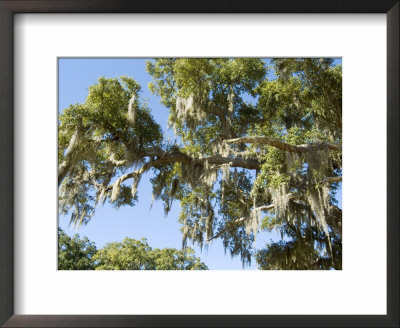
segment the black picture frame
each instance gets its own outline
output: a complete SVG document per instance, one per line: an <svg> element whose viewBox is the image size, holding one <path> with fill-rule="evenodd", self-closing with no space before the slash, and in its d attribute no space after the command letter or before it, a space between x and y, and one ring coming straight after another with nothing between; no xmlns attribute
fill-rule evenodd
<svg viewBox="0 0 400 328"><path fill-rule="evenodd" d="M392 327L399 327L399 153L399 0L219 0L186 1L182 0L47 0L0 0L0 109L1 113L0 128L0 284L0 323L5 327L158 327L166 326L185 327L205 326L210 327ZM288 316L276 315L240 315L236 316L220 315L207 316L203 315L159 315L104 315L14 315L13 280L13 223L14 193L13 182L14 172L13 119L13 18L15 13L385 13L387 17L387 248L387 315L292 315Z"/></svg>

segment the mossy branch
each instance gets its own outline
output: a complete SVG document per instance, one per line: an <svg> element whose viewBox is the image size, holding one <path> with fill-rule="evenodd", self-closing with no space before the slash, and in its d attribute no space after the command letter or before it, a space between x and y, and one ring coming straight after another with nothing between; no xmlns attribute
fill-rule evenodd
<svg viewBox="0 0 400 328"><path fill-rule="evenodd" d="M332 150L341 151L341 146L336 144L328 143L316 143L308 144L294 145L286 143L274 138L258 136L246 136L248 137L243 137L231 139L224 140L225 143L230 144L246 143L263 144L271 146L279 149L283 151L291 152L304 153L309 151L328 150Z"/></svg>

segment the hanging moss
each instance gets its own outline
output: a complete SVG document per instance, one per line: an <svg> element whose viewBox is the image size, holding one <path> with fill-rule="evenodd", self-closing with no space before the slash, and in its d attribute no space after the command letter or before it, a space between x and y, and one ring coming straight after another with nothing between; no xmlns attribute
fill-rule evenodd
<svg viewBox="0 0 400 328"><path fill-rule="evenodd" d="M282 217L286 215L289 201L288 196L289 191L286 183L282 183L277 189L270 189L270 193L272 197L272 202L275 206L275 212L279 214L277 215Z"/></svg>
<svg viewBox="0 0 400 328"><path fill-rule="evenodd" d="M305 159L308 164L310 169L319 170L324 168L328 166L329 160L329 151L327 150L310 150L305 153Z"/></svg>
<svg viewBox="0 0 400 328"><path fill-rule="evenodd" d="M228 106L228 111L231 117L232 113L233 115L234 109L234 95L235 97L234 91L232 87L232 85L229 89L228 100L227 98Z"/></svg>
<svg viewBox="0 0 400 328"><path fill-rule="evenodd" d="M260 216L261 212L257 209L256 202L256 198L257 197L253 196L253 207L247 220L244 221L247 235L250 235L252 232L256 237L260 223Z"/></svg>
<svg viewBox="0 0 400 328"><path fill-rule="evenodd" d="M230 164L223 164L224 165L221 165L222 175L222 179L225 183L226 182L229 180L230 176Z"/></svg>
<svg viewBox="0 0 400 328"><path fill-rule="evenodd" d="M185 123L186 126L191 129L195 129L197 125L198 125L206 119L207 115L206 111L204 109L200 99L191 94L188 98L183 98L178 96L176 99L176 109L177 119Z"/></svg>
<svg viewBox="0 0 400 328"><path fill-rule="evenodd" d="M117 179L116 182L114 182L111 194L110 200L111 202L115 202L119 196L120 195L121 187L121 179Z"/></svg>
<svg viewBox="0 0 400 328"><path fill-rule="evenodd" d="M128 120L132 128L135 125L137 109L135 103L135 95L133 92L132 96L129 101L128 110Z"/></svg>
<svg viewBox="0 0 400 328"><path fill-rule="evenodd" d="M330 241L330 234L326 220L326 215L330 210L329 197L330 197L328 188L316 188L315 190L311 190L308 195L308 202L310 203L312 211L315 212L320 226L322 230L325 234L328 240L329 252L333 258L331 239Z"/></svg>
<svg viewBox="0 0 400 328"><path fill-rule="evenodd" d="M302 162L303 158L300 153L296 152L286 152L286 163L287 167L289 170L295 168Z"/></svg>

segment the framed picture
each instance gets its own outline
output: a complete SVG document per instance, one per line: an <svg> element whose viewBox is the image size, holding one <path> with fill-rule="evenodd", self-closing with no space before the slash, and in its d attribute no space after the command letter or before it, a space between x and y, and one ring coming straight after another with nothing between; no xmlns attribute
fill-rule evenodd
<svg viewBox="0 0 400 328"><path fill-rule="evenodd" d="M0 323L6 327L55 326L89 327L116 326L250 326L283 327L314 326L399 327L398 249L399 147L399 1L310 1L247 1L187 3L180 1L101 1L83 2L57 1L4 1L0 1L1 89L1 155L0 286ZM128 239L104 247L78 267L63 256L64 245L57 247L57 228L68 227L62 220L79 225L91 220L88 194L80 188L90 180L98 199L92 202L108 202L115 208L136 203L139 179L154 167L153 194L164 201L164 210L169 211L175 196L190 210L179 214L184 242L191 241L197 256L197 246L219 239L243 267L262 270L234 270L220 257L209 268L191 253L171 249L167 252L187 256L182 265L169 261L165 252L151 249L147 241ZM175 128L175 142L160 134L157 123L166 118L162 112L151 111L155 103L151 95L140 96L138 82L144 87L153 78L150 89L170 112L170 122ZM114 263L107 255L127 245L145 250L146 260L139 265ZM281 241L267 241L265 248L246 255L261 226L268 231L275 229L282 234ZM229 194L230 182L252 199ZM80 99L63 96L76 93L79 83L85 89ZM170 239L166 227L151 240ZM245 207L224 205L230 196L231 204L249 201ZM72 239L59 230L58 238L69 244ZM172 272L180 265L179 269L197 268L203 271ZM198 67L207 74L192 81ZM94 249L89 240L83 240L87 253ZM268 181L259 194L255 185ZM342 217L342 153L343 157L343 222ZM216 111L226 107L224 119ZM255 170L247 175L236 168ZM262 116L264 124L251 124ZM67 216L57 222L57 212ZM123 107L120 117L114 110ZM240 126L245 132L233 133Z"/></svg>

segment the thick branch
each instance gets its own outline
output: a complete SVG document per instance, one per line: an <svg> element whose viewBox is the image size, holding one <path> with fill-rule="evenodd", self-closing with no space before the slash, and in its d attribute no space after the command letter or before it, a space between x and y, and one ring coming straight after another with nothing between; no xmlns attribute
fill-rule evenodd
<svg viewBox="0 0 400 328"><path fill-rule="evenodd" d="M342 180L342 176L338 176L334 177L327 177L321 181L321 182L317 184L319 185L328 184L341 182Z"/></svg>
<svg viewBox="0 0 400 328"><path fill-rule="evenodd" d="M309 151L324 150L336 150L341 151L341 146L329 143L318 143L310 144L294 145L286 143L274 138L257 136L249 136L247 137L243 137L232 139L228 139L223 141L229 144L234 143L234 144L241 143L252 143L265 144L279 149L283 151L291 152L304 153Z"/></svg>
<svg viewBox="0 0 400 328"><path fill-rule="evenodd" d="M225 157L217 155L207 157L197 158L193 158L183 153L179 152L173 153L169 153L163 150L160 147L156 146L155 147L151 147L142 151L139 157L153 156L157 157L157 163L162 164L172 162L182 162L189 163L193 161L200 163L207 161L209 164L220 165L224 164L228 164L232 167L237 167L256 170L261 168L261 162L257 160L253 159L248 159L240 157L230 158L232 157Z"/></svg>
<svg viewBox="0 0 400 328"><path fill-rule="evenodd" d="M246 168L247 169L257 170L261 168L261 162L257 160L253 159L238 158L234 158L218 156L209 156L211 157L207 157L199 159L195 159L193 160L201 162L207 160L209 164L213 164L217 165L228 164L232 167Z"/></svg>
<svg viewBox="0 0 400 328"><path fill-rule="evenodd" d="M119 178L119 183L121 183L136 176L144 173L153 167L163 164L177 162L185 163L189 163L192 161L203 163L206 161L210 164L218 165L223 164L230 164L231 167L239 167L251 169L259 169L261 165L259 161L250 159L234 158L234 159L226 157L218 156L213 156L202 158L192 158L187 155L183 153L175 153L169 154L163 151L158 147L152 147L148 153L142 153L143 156L153 156L162 155L155 160L151 160L145 164L138 170L124 175ZM112 190L112 185L109 185L105 190Z"/></svg>
<svg viewBox="0 0 400 328"><path fill-rule="evenodd" d="M186 162L188 158L186 154L179 153L178 154L166 156L155 160L152 160L143 165L141 168L133 172L124 175L119 178L119 183L121 183L129 179L133 178L142 174L146 172L151 168L155 166L167 163L176 162ZM113 185L109 185L106 189L106 191L113 189Z"/></svg>

